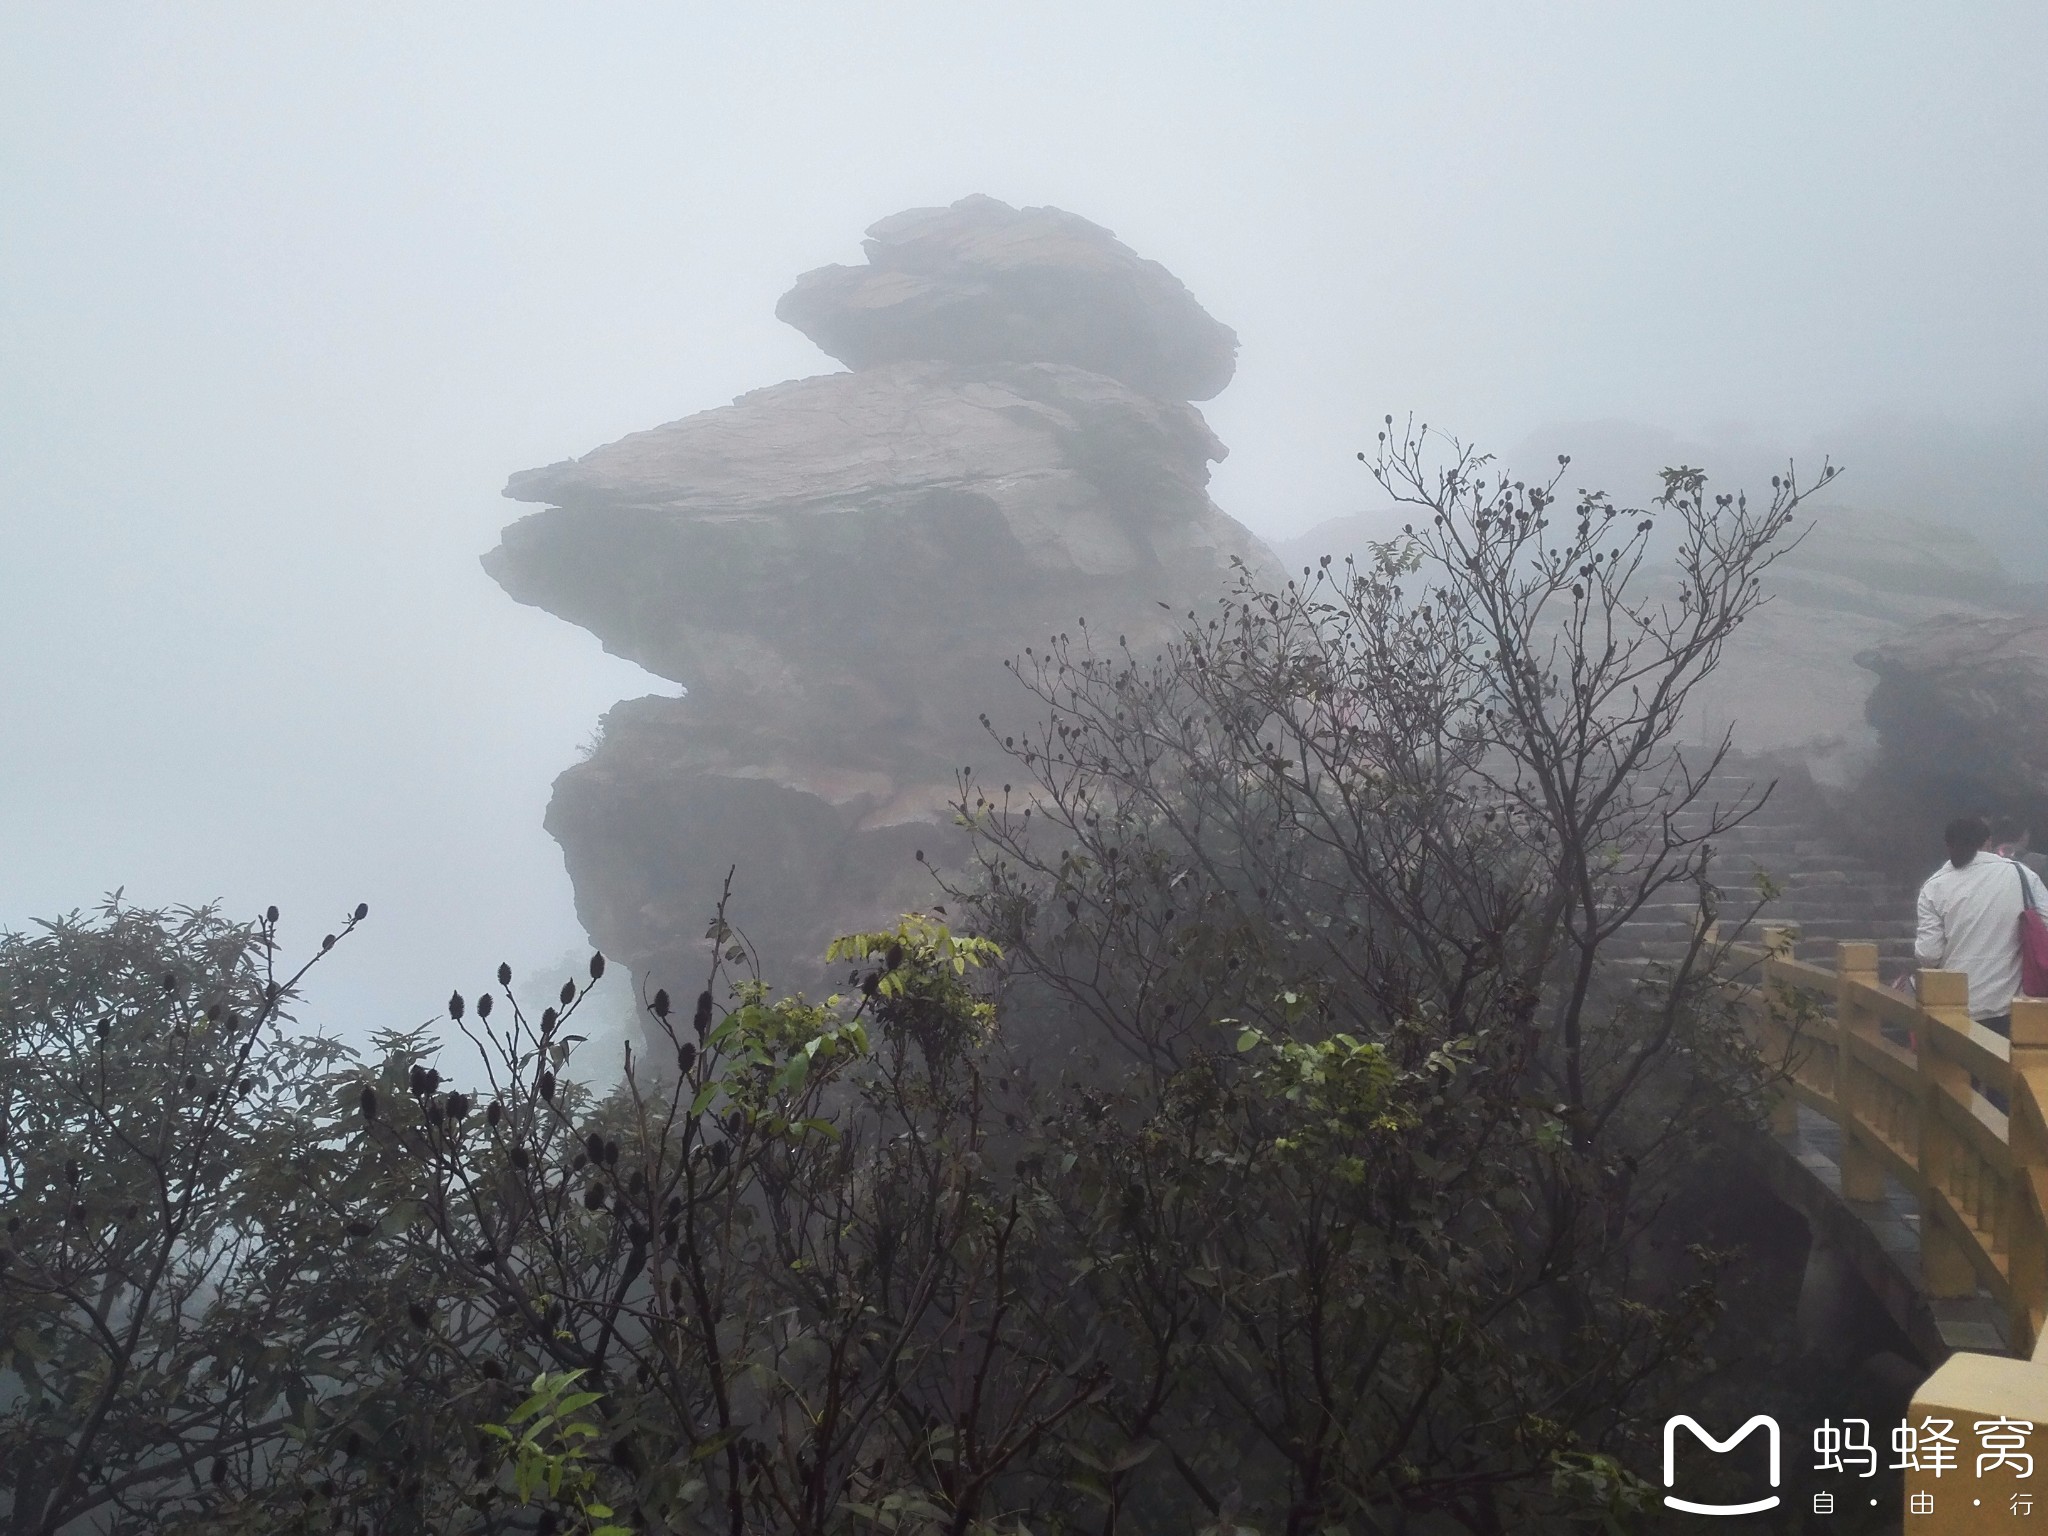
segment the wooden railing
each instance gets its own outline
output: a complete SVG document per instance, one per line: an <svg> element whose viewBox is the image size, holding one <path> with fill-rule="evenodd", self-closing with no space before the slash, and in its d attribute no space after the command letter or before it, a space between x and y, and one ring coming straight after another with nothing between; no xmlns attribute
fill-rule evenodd
<svg viewBox="0 0 2048 1536"><path fill-rule="evenodd" d="M1967 980L1961 973L1921 971L1917 1000L1880 983L1876 944L1841 943L1835 970L1796 960L1788 931L1765 929L1763 949L1733 947L1732 955L1748 967L1733 983L1746 1008L1746 1021L1767 1062L1785 1071L1775 1126L1790 1131L1802 1102L1832 1119L1842 1132L1841 1193L1846 1200L1882 1200L1888 1174L1918 1199L1923 1290L1932 1298L1974 1297L1981 1285L2004 1310L2013 1358L1957 1352L1914 1393L1907 1423L1945 1425L1971 1453L1987 1422L2048 1430L2048 1122L2048 1001L2014 1000L2010 1043L1971 1021ZM2032 1512L2035 1462L2048 1457L2048 1447L2032 1441L2023 1475L2017 1462L1958 1456L1945 1476L1920 1464L1904 1472L1905 1531L1926 1536L1969 1536L2016 1529L2015 1516ZM2009 1106L2000 1112L1985 1090Z"/></svg>
<svg viewBox="0 0 2048 1536"><path fill-rule="evenodd" d="M1957 972L1921 971L1917 1000L1880 982L1876 944L1842 943L1834 969L1794 959L1789 931L1766 928L1763 949L1735 947L1732 956L1749 967L1736 981L1753 1037L1768 1064L1785 1071L1777 1126L1789 1130L1799 1102L1827 1116L1842 1130L1841 1194L1847 1200L1882 1200L1888 1174L1919 1202L1922 1289L1931 1298L1971 1297L1981 1286L2004 1311L2012 1352L2028 1356L2048 1323L2048 1038L2048 1001L2015 1000L2010 1043L1971 1021L1966 977ZM2000 1112L1986 1092L2009 1107Z"/></svg>

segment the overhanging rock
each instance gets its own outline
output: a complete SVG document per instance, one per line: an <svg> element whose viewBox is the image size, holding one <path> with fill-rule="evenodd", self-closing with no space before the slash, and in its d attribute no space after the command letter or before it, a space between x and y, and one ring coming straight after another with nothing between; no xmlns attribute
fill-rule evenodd
<svg viewBox="0 0 2048 1536"><path fill-rule="evenodd" d="M1187 610L1228 586L1234 559L1268 570L1264 547L1208 499L1209 465L1225 451L1187 399L1228 381L1236 342L1170 275L1074 215L971 198L944 210L917 210L874 226L875 267L837 271L920 273L926 300L884 303L859 280L808 276L782 307L857 366L752 392L734 404L630 435L575 460L513 475L505 494L541 507L509 527L484 564L510 595L588 628L608 649L684 686L687 696L630 700L608 713L595 752L558 779L546 826L563 846L582 920L595 941L653 985L694 992L708 963L703 939L729 868L736 868L733 917L761 951L771 981L815 986L830 937L936 900L929 869L961 851L948 803L962 766L996 767L981 715L1023 723L1035 712L1002 663L1084 620L1090 633L1143 650L1164 641ZM858 324L828 320L833 305L860 309Z"/></svg>

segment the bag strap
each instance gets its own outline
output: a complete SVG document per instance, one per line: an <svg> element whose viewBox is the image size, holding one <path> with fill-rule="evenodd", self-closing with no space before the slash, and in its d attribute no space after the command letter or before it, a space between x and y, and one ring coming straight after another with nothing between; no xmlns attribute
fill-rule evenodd
<svg viewBox="0 0 2048 1536"><path fill-rule="evenodd" d="M2023 907L2025 911L2036 911L2036 903L2032 895L2032 887L2028 877L2028 870L2018 859L2011 859L2022 883Z"/></svg>

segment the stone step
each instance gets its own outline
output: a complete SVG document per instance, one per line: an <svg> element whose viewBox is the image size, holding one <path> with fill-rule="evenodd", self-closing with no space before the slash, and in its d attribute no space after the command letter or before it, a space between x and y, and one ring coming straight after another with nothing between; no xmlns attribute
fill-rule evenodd
<svg viewBox="0 0 2048 1536"><path fill-rule="evenodd" d="M1698 799L1673 817L1672 826L1682 836L1706 839L1713 849L1709 870L1721 908L1722 935L1758 944L1766 927L1790 928L1800 958L1831 964L1842 942L1874 943L1889 972L1911 959L1917 890L1842 848L1826 833L1826 820L1811 793L1792 783L1739 825L1708 833L1715 816L1754 799L1767 780L1738 772L1709 779ZM1638 967L1681 960L1691 946L1698 905L1690 891L1672 890L1642 907L1610 944L1616 962ZM1777 894L1757 908L1757 877L1767 877Z"/></svg>

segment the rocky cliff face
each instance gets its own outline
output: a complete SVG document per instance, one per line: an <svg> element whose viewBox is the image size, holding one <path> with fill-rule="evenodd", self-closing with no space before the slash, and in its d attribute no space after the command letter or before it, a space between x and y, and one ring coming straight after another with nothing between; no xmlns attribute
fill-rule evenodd
<svg viewBox="0 0 2048 1536"><path fill-rule="evenodd" d="M2035 848L2048 845L2048 617L1947 614L1918 625L1855 658L1877 678L1867 708L1883 750L1874 788L1886 791L1902 816L1911 814L1921 843L1931 843L1938 824L1955 814L1978 813L2032 827Z"/></svg>
<svg viewBox="0 0 2048 1536"><path fill-rule="evenodd" d="M728 406L627 436L579 459L513 475L505 494L544 507L510 526L484 565L511 595L588 628L610 649L685 687L687 696L627 700L607 714L595 753L558 779L545 824L564 849L581 917L594 940L653 984L694 989L705 968L704 936L728 868L737 866L734 915L777 978L812 982L831 935L931 903L933 888L915 853L943 859L956 835L945 807L959 767L990 759L978 716L1023 706L1001 663L1077 620L1141 646L1165 638L1170 616L1225 586L1233 557L1263 567L1265 551L1207 497L1208 465L1226 452L1188 401L1216 393L1231 377L1236 341L1166 272L1075 215L976 198L888 218L869 231L869 266L806 273L776 311L853 369L761 389Z"/></svg>

